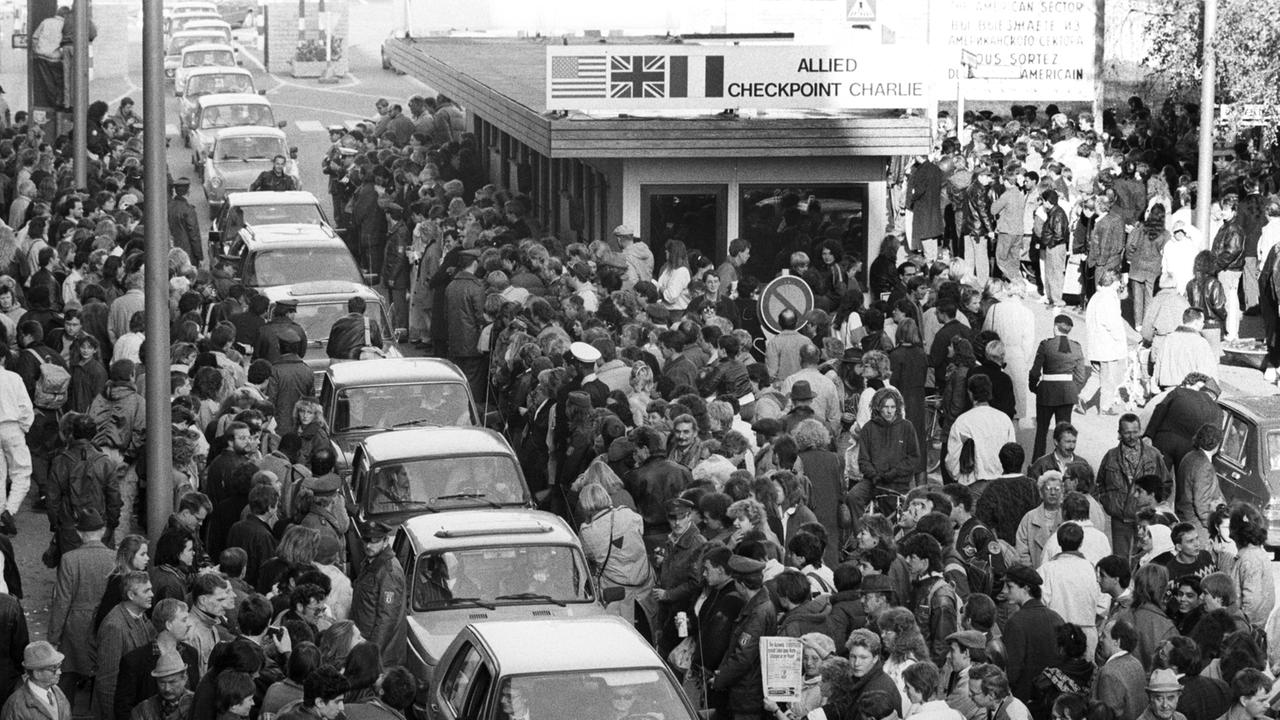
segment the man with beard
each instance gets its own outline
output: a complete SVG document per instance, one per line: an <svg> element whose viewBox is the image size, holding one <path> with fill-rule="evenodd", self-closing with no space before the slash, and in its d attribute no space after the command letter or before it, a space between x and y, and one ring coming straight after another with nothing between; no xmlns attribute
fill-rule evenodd
<svg viewBox="0 0 1280 720"><path fill-rule="evenodd" d="M251 184L250 191L292 191L298 189L297 180L285 172L289 160L283 155L276 155L273 159L272 169L263 171Z"/></svg>

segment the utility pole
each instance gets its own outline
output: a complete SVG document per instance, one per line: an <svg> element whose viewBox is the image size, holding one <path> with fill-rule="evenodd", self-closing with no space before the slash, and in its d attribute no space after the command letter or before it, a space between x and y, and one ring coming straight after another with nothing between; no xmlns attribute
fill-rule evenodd
<svg viewBox="0 0 1280 720"><path fill-rule="evenodd" d="M90 15L89 0L75 0L73 12L74 27L73 62L73 77L63 80L72 85L73 97L73 158L74 182L77 189L87 189L87 129L89 97L89 33Z"/></svg>
<svg viewBox="0 0 1280 720"><path fill-rule="evenodd" d="M165 81L163 69L163 10L161 1L143 0L143 47L144 161L146 349L145 359L146 405L147 528L153 542L158 538L172 509L171 445L172 431L169 397L169 367L168 256L170 245L167 221L168 183L165 130Z"/></svg>
<svg viewBox="0 0 1280 720"><path fill-rule="evenodd" d="M1215 123L1216 58L1213 46L1217 20L1217 0L1204 0L1204 6L1202 78L1200 105L1197 189L1196 225L1206 239L1212 242L1210 223L1210 207L1212 200L1213 158Z"/></svg>

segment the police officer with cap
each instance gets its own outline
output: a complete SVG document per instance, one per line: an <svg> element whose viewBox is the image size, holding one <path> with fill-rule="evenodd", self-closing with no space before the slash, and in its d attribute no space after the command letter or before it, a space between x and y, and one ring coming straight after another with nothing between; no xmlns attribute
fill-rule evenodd
<svg viewBox="0 0 1280 720"><path fill-rule="evenodd" d="M168 226L173 247L184 250L194 265L199 266L203 263L202 236L196 211L187 198L191 182L187 177L181 177L172 183L172 196L169 201L167 209Z"/></svg>
<svg viewBox="0 0 1280 720"><path fill-rule="evenodd" d="M350 617L365 638L382 648L384 664L402 664L407 628L405 605L406 582L403 568L391 549L392 528L380 522L371 521L360 530L365 552L365 561L353 585L353 597Z"/></svg>
<svg viewBox="0 0 1280 720"><path fill-rule="evenodd" d="M683 612L687 618L694 614L693 606L701 590L700 564L703 545L707 542L699 530L697 507L691 499L681 496L666 501L666 512L670 530L667 540L656 552L655 560L659 565L658 581L654 593L658 603L658 649L664 658L683 640L676 626L676 614Z"/></svg>
<svg viewBox="0 0 1280 720"><path fill-rule="evenodd" d="M735 554L729 561L728 566L739 593L747 600L736 620L730 634L728 652L711 680L711 686L716 690L728 693L730 710L733 716L758 717L764 715L759 645L761 637L775 635L777 631L777 614L763 579L764 561Z"/></svg>
<svg viewBox="0 0 1280 720"><path fill-rule="evenodd" d="M1036 394L1036 408L1037 424L1032 456L1033 460L1045 454L1047 435L1054 423L1070 422L1073 407L1079 399L1080 390L1088 376L1089 368L1085 361L1080 343L1070 339L1069 335L1073 327L1073 320L1065 314L1058 314L1054 321L1055 335L1039 343L1028 378L1031 391Z"/></svg>
<svg viewBox="0 0 1280 720"><path fill-rule="evenodd" d="M293 319L298 307L298 302L293 299L283 299L276 302L272 310L272 319L260 329L257 342L254 349L254 357L266 359L275 364L284 353L296 351L299 356L304 356L307 344L307 337L304 329ZM280 342L287 338L301 342L300 348L283 349Z"/></svg>

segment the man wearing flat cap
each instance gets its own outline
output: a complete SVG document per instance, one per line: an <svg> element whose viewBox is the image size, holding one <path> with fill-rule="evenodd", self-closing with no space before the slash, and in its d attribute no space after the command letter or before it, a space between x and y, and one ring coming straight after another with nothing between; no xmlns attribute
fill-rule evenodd
<svg viewBox="0 0 1280 720"><path fill-rule="evenodd" d="M23 680L5 702L0 713L0 718L7 720L72 720L72 705L58 684L64 657L49 641L37 641L26 646L23 655L23 667L27 670Z"/></svg>
<svg viewBox="0 0 1280 720"><path fill-rule="evenodd" d="M697 508L692 500L679 496L666 501L666 510L670 533L665 543L654 555L659 565L658 581L654 593L658 603L658 650L665 658L682 639L677 632L674 618L678 612L685 612L687 617L694 617L694 602L701 592L700 563L703 546L706 542L699 530Z"/></svg>
<svg viewBox="0 0 1280 720"><path fill-rule="evenodd" d="M1070 422L1072 409L1079 398L1079 392L1088 376L1090 367L1085 362L1081 345L1068 337L1074 324L1070 316L1060 313L1054 320L1055 335L1039 343L1028 377L1030 389L1036 396L1036 432L1031 458L1040 458L1045 452L1048 432L1057 423Z"/></svg>
<svg viewBox="0 0 1280 720"><path fill-rule="evenodd" d="M1013 694L1020 698L1031 698L1034 681L1046 667L1056 667L1060 661L1056 636L1057 628L1065 623L1058 614L1045 606L1041 600L1042 578L1034 568L1021 564L1010 567L1005 573L1004 588L1006 598L1019 608L1007 621L1003 638L1005 644L1009 682Z"/></svg>
<svg viewBox="0 0 1280 720"><path fill-rule="evenodd" d="M384 662L391 664L402 663L407 627L405 608L405 577L403 569L391 548L391 528L381 522L371 521L360 530L365 549L365 561L353 586L351 618L365 638L382 648Z"/></svg>
<svg viewBox="0 0 1280 720"><path fill-rule="evenodd" d="M729 693L729 710L734 717L758 717L764 714L759 644L761 637L775 635L777 631L777 613L763 579L764 562L735 554L729 561L729 570L740 594L747 600L734 623L729 639L729 650L710 682L715 690Z"/></svg>

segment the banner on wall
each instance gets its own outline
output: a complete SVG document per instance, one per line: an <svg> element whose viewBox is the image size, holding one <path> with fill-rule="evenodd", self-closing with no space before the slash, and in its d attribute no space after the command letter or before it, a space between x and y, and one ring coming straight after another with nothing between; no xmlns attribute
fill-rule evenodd
<svg viewBox="0 0 1280 720"><path fill-rule="evenodd" d="M859 47L760 45L726 46L635 45L548 46L546 60L546 98L548 110L663 110L784 109L907 109L928 107L937 73L931 74L924 48L896 45Z"/></svg>

